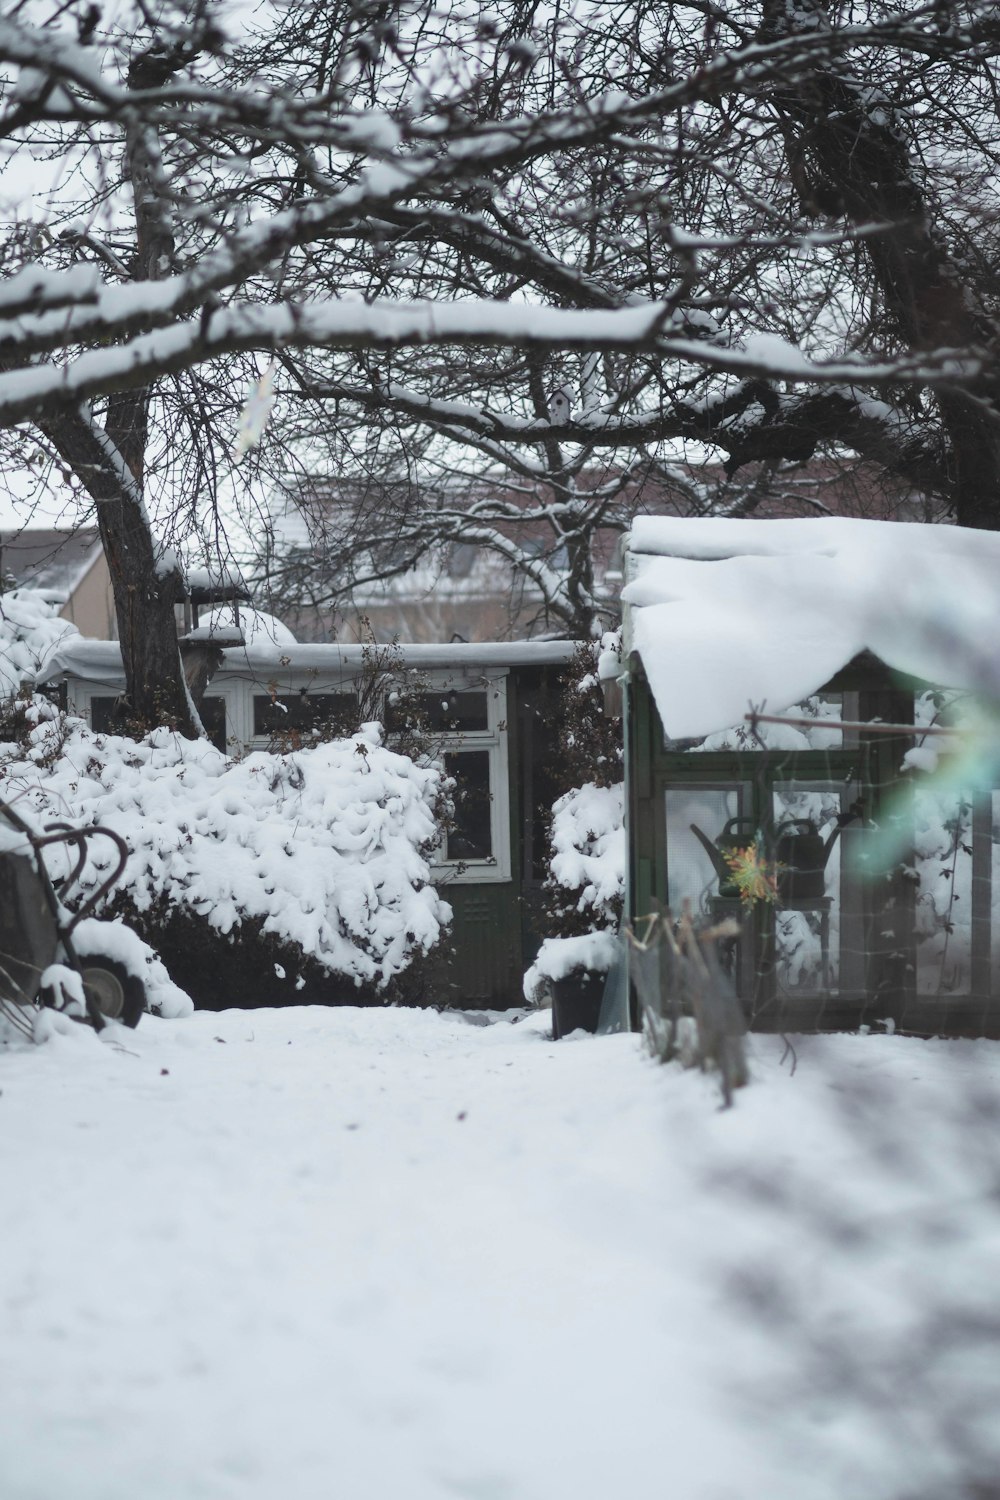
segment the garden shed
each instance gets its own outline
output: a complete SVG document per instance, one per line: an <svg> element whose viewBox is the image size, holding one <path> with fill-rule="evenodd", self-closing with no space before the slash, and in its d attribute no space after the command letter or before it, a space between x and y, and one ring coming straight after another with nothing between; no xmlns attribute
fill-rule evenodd
<svg viewBox="0 0 1000 1500"><path fill-rule="evenodd" d="M264 630L248 631L249 642L224 648L202 704L202 719L217 746L234 750L293 747L319 728L349 733L361 719L381 719L391 730L402 699L420 704L423 721L456 784L456 817L433 870L454 912L453 959L435 998L475 1008L503 1008L522 1004L522 977L541 941L542 884L547 869L544 814L560 788L551 780L557 767L558 679L574 655L575 643L558 641L386 646L294 643L280 626L275 639ZM119 644L71 638L50 658L39 684L58 691L65 707L84 718L96 731L111 730L124 679ZM204 646L211 636L203 628L191 645Z"/></svg>
<svg viewBox="0 0 1000 1500"><path fill-rule="evenodd" d="M1000 1036L1000 567L1000 535L946 526L825 518L766 520L642 518L632 528L625 555L624 634L620 676L625 698L630 920L636 925L660 903L678 914L686 902L706 927L735 917L740 935L720 940L721 954L751 1025L766 1030L816 1030L881 1024L923 1034Z"/></svg>

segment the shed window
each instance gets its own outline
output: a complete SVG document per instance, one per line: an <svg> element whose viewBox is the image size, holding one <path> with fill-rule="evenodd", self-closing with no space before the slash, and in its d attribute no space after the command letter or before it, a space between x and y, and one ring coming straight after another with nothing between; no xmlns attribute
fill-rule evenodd
<svg viewBox="0 0 1000 1500"><path fill-rule="evenodd" d="M255 695L253 701L253 732L255 737L268 737L284 734L309 734L321 730L332 729L334 733L348 734L357 727L358 701L354 693L321 693L313 694L303 691L274 695Z"/></svg>
<svg viewBox="0 0 1000 1500"><path fill-rule="evenodd" d="M720 890L719 854L711 855L706 847L706 842L716 850L720 847L737 848L741 842L752 843L754 838L753 824L746 825L748 830L741 841L743 798L740 788L695 786L687 788L669 787L665 793L665 803L668 859L667 866L668 905L679 914L687 900L695 915L709 915ZM725 891L725 875L721 884Z"/></svg>
<svg viewBox="0 0 1000 1500"><path fill-rule="evenodd" d="M495 680L441 678L439 687L433 680L419 695L419 704L437 754L441 756L447 775L454 779L453 825L436 857L441 877L462 882L497 881L510 879L510 816L506 732L507 692L505 675L498 675Z"/></svg>
<svg viewBox="0 0 1000 1500"><path fill-rule="evenodd" d="M449 751L444 757L446 774L455 780L453 826L447 837L446 859L451 860L488 860L493 858L492 803L490 768L490 750Z"/></svg>
<svg viewBox="0 0 1000 1500"><path fill-rule="evenodd" d="M203 700L199 712L206 734L216 748L223 752L227 750L227 724L225 700L222 696L209 696ZM120 707L123 701L119 696L101 695L90 698L90 718L93 731L99 734L115 734L120 732L122 715Z"/></svg>
<svg viewBox="0 0 1000 1500"><path fill-rule="evenodd" d="M485 732L489 729L489 710L487 693L483 691L451 691L444 689L438 692L430 691L415 695L416 708L432 733L462 733ZM399 721L399 716L390 703L386 709L388 730L404 727Z"/></svg>

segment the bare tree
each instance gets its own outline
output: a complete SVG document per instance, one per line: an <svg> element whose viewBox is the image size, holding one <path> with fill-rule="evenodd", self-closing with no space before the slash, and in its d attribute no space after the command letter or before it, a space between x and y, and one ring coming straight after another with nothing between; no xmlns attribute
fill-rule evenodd
<svg viewBox="0 0 1000 1500"><path fill-rule="evenodd" d="M589 532L623 523L643 476L662 474L683 441L717 453L731 473L848 448L952 508L960 522L995 525L997 484L994 86L1000 22L985 0L911 6L765 3L734 10L710 3L581 3L557 15L511 0L498 14L375 0L262 8L253 22L223 35L204 0L118 10L106 26L95 5L19 0L0 21L1 125L8 206L0 287L0 425L22 460L43 446L97 503L111 564L133 711L193 726L168 619L176 586L171 558L153 540L145 505L208 509L229 465L224 436L259 357L275 361L278 398L299 407L292 428L299 464L310 467L330 429L390 434L416 465L447 470L456 451L483 465L474 505L443 503L410 539L414 551L443 536L510 550L510 524L529 495L571 566L535 556L528 570L557 618L576 631L593 619ZM26 160L53 183L35 208L18 195ZM549 406L553 391L568 383L576 399L568 411ZM281 430L258 462L281 462Z"/></svg>
<svg viewBox="0 0 1000 1500"><path fill-rule="evenodd" d="M393 506L391 487L361 485L362 501L331 530L325 551L289 556L285 584L330 602L457 540L490 549L533 588L546 623L585 636L601 615L592 572L594 533L626 529L637 508L678 506L693 513L747 513L775 491L775 475L820 454L861 457L897 494L918 493L927 513L951 510L960 524L997 525L996 398L993 390L995 193L994 18L974 7L866 8L864 25L818 0L805 7L753 6L738 12L700 5L583 7L559 33L534 34L548 65L517 84L517 99L542 121L554 99L600 109L615 83L629 92L630 128L486 171L463 203L401 204L343 236L374 305L403 281L419 296L511 301L513 323L522 305L619 311L656 302L665 313L657 346L572 354L535 347L495 355L486 350L396 351L341 360L315 351L284 351L296 448L324 475L372 474L381 462L406 468L408 504ZM746 70L692 97L688 88L740 57ZM685 447L715 464L702 477L677 460Z"/></svg>

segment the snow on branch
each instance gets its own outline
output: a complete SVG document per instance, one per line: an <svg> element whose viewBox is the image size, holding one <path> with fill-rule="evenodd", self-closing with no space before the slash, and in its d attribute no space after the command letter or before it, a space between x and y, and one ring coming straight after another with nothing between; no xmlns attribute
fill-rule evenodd
<svg viewBox="0 0 1000 1500"><path fill-rule="evenodd" d="M141 335L118 347L85 352L65 365L41 365L0 374L0 424L10 426L94 397L141 386L224 353L274 350L283 346L339 349L404 348L430 345L522 347L544 350L600 350L651 353L723 372L809 383L887 385L914 378L927 385L959 385L981 374L985 355L956 349L871 361L850 355L821 362L810 360L791 344L771 335L755 335L743 349L723 349L662 332L669 305L657 302L606 311L578 311L473 299L451 303L398 302L387 298L371 302L312 301L271 307L242 303L219 309L207 318Z"/></svg>

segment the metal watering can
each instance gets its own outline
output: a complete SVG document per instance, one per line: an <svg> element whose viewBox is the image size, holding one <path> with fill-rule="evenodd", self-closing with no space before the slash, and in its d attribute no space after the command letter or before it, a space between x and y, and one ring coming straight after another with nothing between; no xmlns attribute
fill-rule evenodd
<svg viewBox="0 0 1000 1500"><path fill-rule="evenodd" d="M838 820L826 838L821 835L815 822L810 819L786 819L774 829L774 859L778 866L778 883L779 899L783 902L803 902L823 899L825 895L825 870L834 845L840 834L844 821Z"/></svg>
<svg viewBox="0 0 1000 1500"><path fill-rule="evenodd" d="M740 894L733 872L726 859L729 855L754 843L757 836L756 826L753 819L735 817L728 820L722 832L714 842L694 823L690 824L690 828L708 854L718 877L720 897L738 899Z"/></svg>
<svg viewBox="0 0 1000 1500"><path fill-rule="evenodd" d="M825 871L833 847L844 825L859 814L853 809L849 814L841 816L825 839L812 819L785 819L774 829L772 858L777 866L778 894L782 903L822 900L825 896ZM725 825L722 832L714 842L694 823L689 826L708 854L718 877L720 897L737 899L740 893L728 862L729 855L755 841L758 831L752 819L731 818Z"/></svg>

